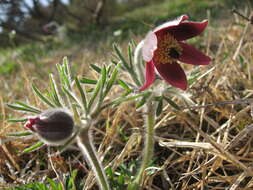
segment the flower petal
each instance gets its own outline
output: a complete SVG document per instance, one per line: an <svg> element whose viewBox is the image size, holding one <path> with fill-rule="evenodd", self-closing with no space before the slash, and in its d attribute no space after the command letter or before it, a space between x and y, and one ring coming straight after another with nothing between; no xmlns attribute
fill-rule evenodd
<svg viewBox="0 0 253 190"><path fill-rule="evenodd" d="M208 56L207 56L192 46L186 43L180 42L179 43L180 45L183 49L181 57L180 55L179 61L189 64L196 65L207 65L211 62L211 58Z"/></svg>
<svg viewBox="0 0 253 190"><path fill-rule="evenodd" d="M172 21L169 21L155 28L154 31L156 34L160 33L164 33L163 32L168 30L169 28L178 26L182 22L185 20L187 20L189 17L187 15L183 15L181 16L176 19Z"/></svg>
<svg viewBox="0 0 253 190"><path fill-rule="evenodd" d="M161 64L163 63L157 64L155 64L155 66L157 70L163 79L173 86L174 86L183 90L186 90L187 88L187 81L186 76L183 70L179 64L175 62L174 63L166 64Z"/></svg>
<svg viewBox="0 0 253 190"><path fill-rule="evenodd" d="M151 61L153 57L154 53L154 52L157 48L157 38L155 34L156 33L150 32L149 32L145 38L144 41L142 48L142 53L143 59L147 62Z"/></svg>
<svg viewBox="0 0 253 190"><path fill-rule="evenodd" d="M146 63L146 69L145 78L145 82L143 86L138 90L141 91L142 91L149 87L154 81L155 79L155 72L153 60L150 60L152 61Z"/></svg>
<svg viewBox="0 0 253 190"><path fill-rule="evenodd" d="M205 20L201 22L184 22L179 24L178 26L170 27L167 31L174 36L177 40L181 41L186 40L193 37L198 35L203 32L207 25L209 21Z"/></svg>

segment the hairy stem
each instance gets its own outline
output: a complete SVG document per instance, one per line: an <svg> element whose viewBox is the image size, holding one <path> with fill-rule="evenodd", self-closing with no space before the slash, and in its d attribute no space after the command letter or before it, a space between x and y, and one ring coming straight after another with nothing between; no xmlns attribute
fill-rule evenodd
<svg viewBox="0 0 253 190"><path fill-rule="evenodd" d="M104 170L104 169L98 158L97 154L96 154L94 146L93 146L90 132L89 128L83 128L77 138L77 142L79 147L81 150L84 156L87 160L91 166L94 172L97 179L98 184L101 190L110 190L109 184L106 177Z"/></svg>
<svg viewBox="0 0 253 190"><path fill-rule="evenodd" d="M154 144L154 135L155 117L155 111L154 106L152 102L150 102L146 104L147 112L146 121L145 140L145 145L143 154L143 158L140 169L139 170L132 184L129 184L128 189L129 190L137 190L139 189L141 184L142 184L142 180L145 169L148 167L150 163L153 158Z"/></svg>

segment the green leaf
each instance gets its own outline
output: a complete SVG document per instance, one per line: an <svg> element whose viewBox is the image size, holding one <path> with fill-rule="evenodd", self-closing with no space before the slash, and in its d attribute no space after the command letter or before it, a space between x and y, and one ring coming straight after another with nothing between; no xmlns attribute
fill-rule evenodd
<svg viewBox="0 0 253 190"><path fill-rule="evenodd" d="M67 74L65 75L69 77L70 80L71 76L71 73L68 60L67 57L64 57L63 60L63 65L64 73Z"/></svg>
<svg viewBox="0 0 253 190"><path fill-rule="evenodd" d="M37 150L38 149L44 145L44 143L40 141L35 144L27 148L22 152L25 153L26 153Z"/></svg>
<svg viewBox="0 0 253 190"><path fill-rule="evenodd" d="M104 65L101 71L101 87L103 88L106 81L107 73L106 68Z"/></svg>
<svg viewBox="0 0 253 190"><path fill-rule="evenodd" d="M100 77L101 79L101 85L100 92L99 101L97 106L100 107L101 103L102 105L103 100L106 95L104 92L104 87L106 82L107 74L107 70L105 66L102 67L104 68L102 68Z"/></svg>
<svg viewBox="0 0 253 190"><path fill-rule="evenodd" d="M75 82L79 91L80 95L81 95L82 103L84 109L87 113L87 98L85 89L82 88L80 83L77 77L75 77Z"/></svg>
<svg viewBox="0 0 253 190"><path fill-rule="evenodd" d="M52 189L53 190L59 190L57 186L57 183L52 180L53 179L47 178L47 180L49 183Z"/></svg>
<svg viewBox="0 0 253 190"><path fill-rule="evenodd" d="M12 104L7 104L8 107L12 109L22 111L34 113L38 114L42 112L40 112L36 111L36 110L21 106L22 105Z"/></svg>
<svg viewBox="0 0 253 190"><path fill-rule="evenodd" d="M68 72L68 69L65 69L64 63L63 65L57 64L56 63L57 70L58 68L58 72L60 79L60 81L63 86L67 86L68 89L71 89L71 85L70 85L71 83L70 78L67 74L66 72Z"/></svg>
<svg viewBox="0 0 253 190"><path fill-rule="evenodd" d="M163 107L163 97L159 97L159 99L156 110L156 116L158 116L162 113Z"/></svg>
<svg viewBox="0 0 253 190"><path fill-rule="evenodd" d="M98 73L102 72L101 71L101 68L93 64L90 64L90 67L95 71Z"/></svg>
<svg viewBox="0 0 253 190"><path fill-rule="evenodd" d="M117 79L117 82L120 86L128 91L132 91L131 90L128 86L123 80L119 79Z"/></svg>
<svg viewBox="0 0 253 190"><path fill-rule="evenodd" d="M75 180L78 173L78 170L73 170L71 173L71 174L68 184L68 188L66 189L76 190L76 188L75 181L77 180Z"/></svg>
<svg viewBox="0 0 253 190"><path fill-rule="evenodd" d="M38 96L42 102L43 102L49 106L53 108L56 107L49 99L42 94L36 86L32 84L32 88L36 96Z"/></svg>
<svg viewBox="0 0 253 190"><path fill-rule="evenodd" d="M141 107L146 103L147 99L146 97L143 97L141 100L136 103L136 109L140 108Z"/></svg>
<svg viewBox="0 0 253 190"><path fill-rule="evenodd" d="M122 54L121 50L120 50L116 44L113 44L113 47L116 53L116 54L121 61L125 69L129 71L130 70L131 70L127 62Z"/></svg>
<svg viewBox="0 0 253 190"><path fill-rule="evenodd" d="M63 105L62 105L60 97L56 83L52 74L49 75L49 76L51 91L51 93L53 97L53 99L55 103L58 107L63 107Z"/></svg>
<svg viewBox="0 0 253 190"><path fill-rule="evenodd" d="M26 122L27 120L27 118L21 118L19 119L8 119L7 122L13 122L11 123L22 122Z"/></svg>
<svg viewBox="0 0 253 190"><path fill-rule="evenodd" d="M101 84L102 80L102 75L97 83L97 84L95 88L92 93L92 95L88 104L88 110L89 112L91 108L100 90L102 86Z"/></svg>
<svg viewBox="0 0 253 190"><path fill-rule="evenodd" d="M133 54L132 45L130 42L128 45L128 54L129 64L132 69L133 67L133 60L132 62L133 58Z"/></svg>
<svg viewBox="0 0 253 190"><path fill-rule="evenodd" d="M41 113L41 112L42 111L37 108L33 107L21 102L18 101L14 102L18 105L25 107L25 108L33 110L34 112Z"/></svg>
<svg viewBox="0 0 253 190"><path fill-rule="evenodd" d="M79 101L72 92L68 90L63 86L62 89L65 94L73 101L80 107L82 107L80 103L79 102Z"/></svg>
<svg viewBox="0 0 253 190"><path fill-rule="evenodd" d="M121 97L109 103L109 105L118 105L124 102L134 100L141 97L146 96L148 96L152 93L147 91L145 92L143 92L136 95L125 97Z"/></svg>
<svg viewBox="0 0 253 190"><path fill-rule="evenodd" d="M118 73L119 67L120 69L120 64L119 64L115 67L114 71L113 71L111 76L109 80L108 81L104 95L104 97L108 94L116 79Z"/></svg>
<svg viewBox="0 0 253 190"><path fill-rule="evenodd" d="M27 136L32 134L32 132L28 131L23 131L25 132L13 133L7 134L7 136L13 136L18 137Z"/></svg>
<svg viewBox="0 0 253 190"><path fill-rule="evenodd" d="M124 177L123 175L120 175L117 180L118 182L118 184L123 185L124 185L124 180L125 182Z"/></svg>
<svg viewBox="0 0 253 190"><path fill-rule="evenodd" d="M97 84L97 80L87 79L88 78L83 78L79 80L81 84L82 83L87 84L92 84L93 85Z"/></svg>
<svg viewBox="0 0 253 190"><path fill-rule="evenodd" d="M199 69L196 70L193 71L193 73L192 71L189 77L188 76L188 80L187 80L189 85L193 84L197 79L199 77L200 73Z"/></svg>
<svg viewBox="0 0 253 190"><path fill-rule="evenodd" d="M171 106L177 110L181 110L181 109L174 101L167 97L163 96L163 97Z"/></svg>

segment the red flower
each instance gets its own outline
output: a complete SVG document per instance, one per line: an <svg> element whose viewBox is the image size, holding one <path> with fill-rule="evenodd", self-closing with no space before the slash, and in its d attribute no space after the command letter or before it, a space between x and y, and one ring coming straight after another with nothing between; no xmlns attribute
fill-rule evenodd
<svg viewBox="0 0 253 190"><path fill-rule="evenodd" d="M186 90L187 86L187 81L186 76L183 70L177 61L183 62L187 64L198 65L205 65L210 64L211 58L207 56L187 43L181 42L198 35L207 27L208 21L206 20L199 22L194 22L186 21L189 16L183 15L177 19L163 24L159 26L152 31L148 33L145 39L142 48L142 52L143 58L146 62L146 72L145 81L144 85L140 89L141 91L147 88L154 82L155 78L155 68L163 79L173 86L174 86L183 90Z"/></svg>

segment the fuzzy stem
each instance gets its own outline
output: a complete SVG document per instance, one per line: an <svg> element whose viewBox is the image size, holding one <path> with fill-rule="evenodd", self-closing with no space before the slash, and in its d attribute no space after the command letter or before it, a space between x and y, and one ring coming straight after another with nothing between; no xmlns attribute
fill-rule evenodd
<svg viewBox="0 0 253 190"><path fill-rule="evenodd" d="M154 105L151 103L153 102L150 102L146 104L147 112L146 122L145 141L145 145L143 154L143 158L140 169L139 170L137 174L133 183L128 185L128 190L137 190L139 189L141 184L142 184L142 180L145 169L148 167L150 163L153 158L154 144L154 135L155 117L155 112Z"/></svg>
<svg viewBox="0 0 253 190"><path fill-rule="evenodd" d="M98 181L97 181L99 186L101 190L110 190L109 184L106 177L103 167L100 162L95 151L95 149L93 145L89 128L83 128L77 138L77 141L78 145L82 152L84 156L87 160L91 166L93 170Z"/></svg>

